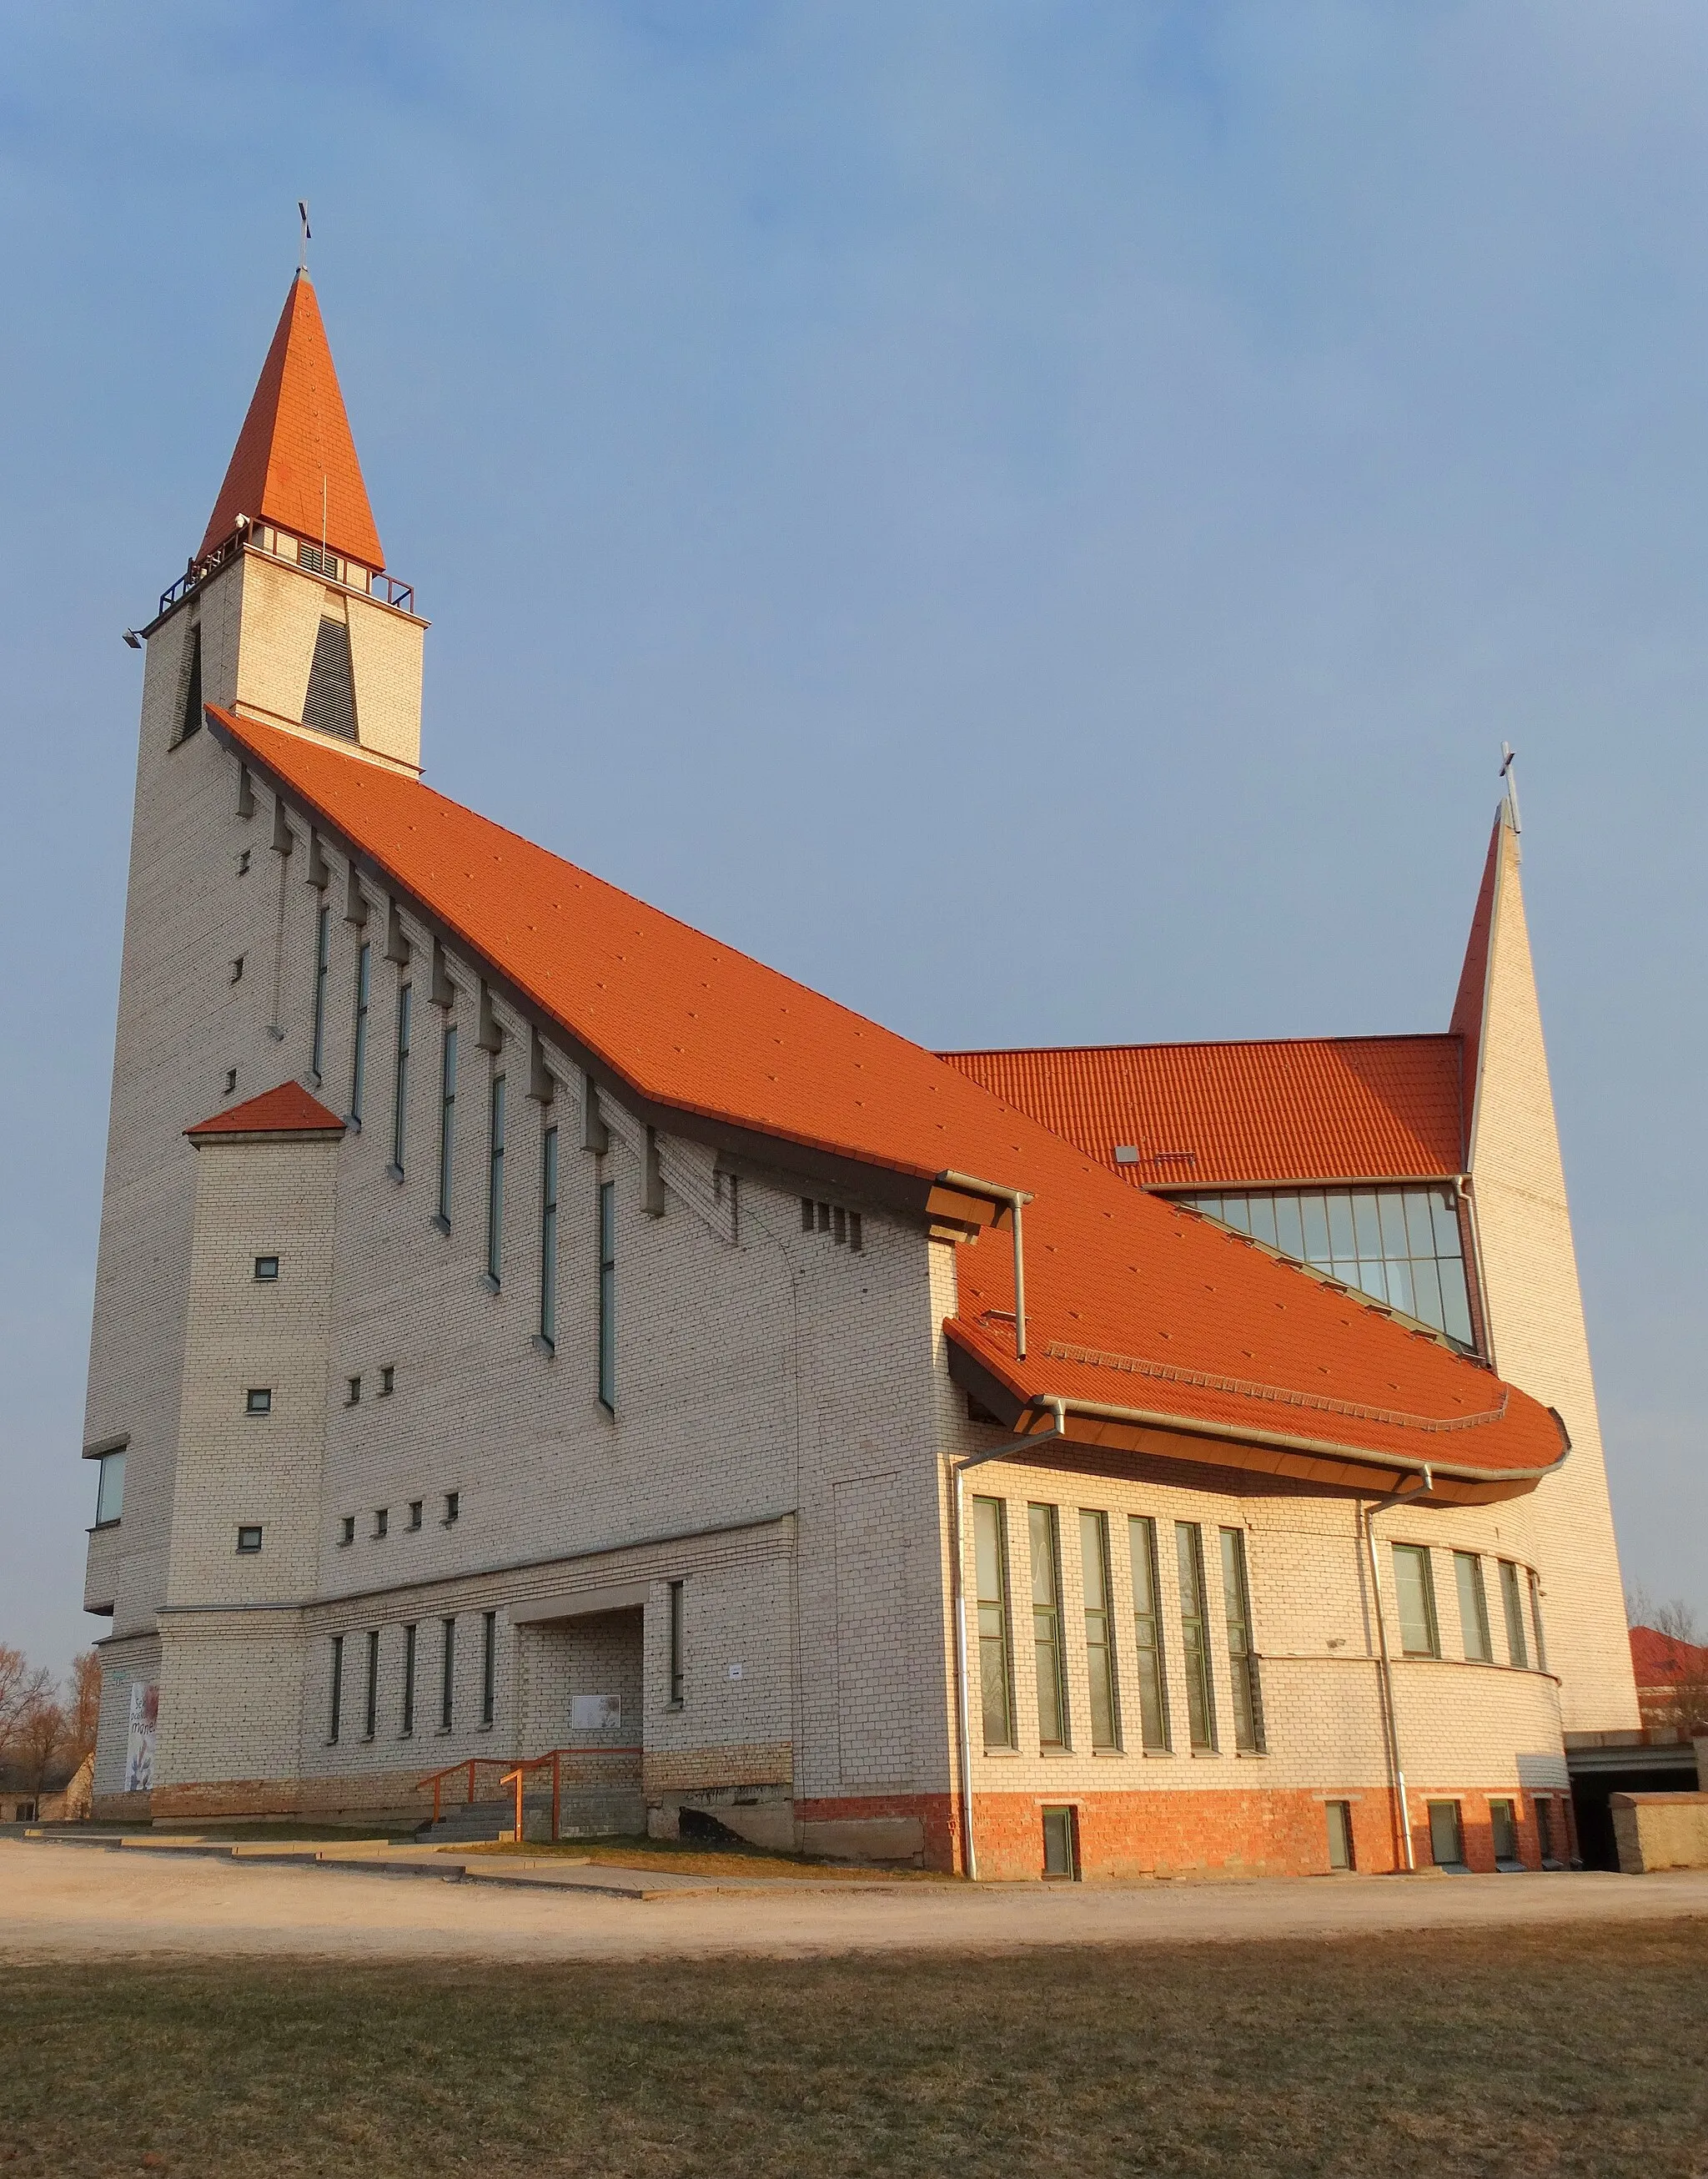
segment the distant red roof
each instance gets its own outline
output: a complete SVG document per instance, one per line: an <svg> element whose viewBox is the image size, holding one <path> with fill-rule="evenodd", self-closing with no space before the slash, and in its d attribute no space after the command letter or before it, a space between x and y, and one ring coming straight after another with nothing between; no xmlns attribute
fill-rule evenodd
<svg viewBox="0 0 1708 2179"><path fill-rule="evenodd" d="M1055 1397L1143 1414L1163 1433L1152 1449L1181 1457L1180 1430L1197 1431L1187 1457L1373 1485L1386 1463L1435 1464L1443 1496L1524 1488L1563 1452L1557 1420L1536 1402L1361 1299L1322 1283L1197 1216L1116 1183L1109 1170L928 1052L432 792L418 780L320 742L211 706L209 718L240 753L497 973L639 1101L899 1176L921 1206L947 1171L1033 1194L1025 1216L1030 1340L1024 1361L1015 1355L1010 1249L994 1232L957 1252L958 1309L945 1328L952 1349L1010 1412ZM1101 1423L1075 1416L1074 1437L1109 1443ZM1481 1481L1459 1487L1441 1480L1458 1467Z"/></svg>
<svg viewBox="0 0 1708 2179"><path fill-rule="evenodd" d="M229 1108L184 1131L193 1140L222 1136L343 1133L345 1122L293 1080Z"/></svg>
<svg viewBox="0 0 1708 2179"><path fill-rule="evenodd" d="M304 272L293 283L200 547L205 555L232 535L239 514L274 523L378 571L386 565L314 288Z"/></svg>
<svg viewBox="0 0 1708 2179"><path fill-rule="evenodd" d="M941 1057L1138 1187L1177 1189L1450 1177L1461 1171L1460 1053L1457 1037L1426 1035L955 1052ZM1118 1145L1139 1150L1138 1163L1115 1161Z"/></svg>
<svg viewBox="0 0 1708 2179"><path fill-rule="evenodd" d="M1643 1625L1629 1629L1635 1682L1640 1688L1664 1688L1684 1677L1708 1673L1708 1646L1689 1644Z"/></svg>

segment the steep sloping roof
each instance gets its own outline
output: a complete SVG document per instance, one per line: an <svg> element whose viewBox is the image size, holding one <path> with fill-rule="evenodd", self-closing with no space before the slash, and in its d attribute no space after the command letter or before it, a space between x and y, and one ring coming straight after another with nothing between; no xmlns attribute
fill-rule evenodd
<svg viewBox="0 0 1708 2179"><path fill-rule="evenodd" d="M1492 941L1500 859L1505 843L1507 805L1503 801L1495 818L1450 1022L1450 1032L1459 1041L1462 1055L1461 1067L1464 1156L1467 1164L1485 1024L1490 952Z"/></svg>
<svg viewBox="0 0 1708 2179"><path fill-rule="evenodd" d="M345 1122L298 1083L287 1082L220 1112L183 1131L194 1141L221 1137L294 1134L320 1135L344 1133Z"/></svg>
<svg viewBox="0 0 1708 2179"><path fill-rule="evenodd" d="M1182 1428L1281 1437L1412 1467L1426 1462L1533 1476L1560 1457L1561 1433L1549 1412L1427 1337L1402 1330L1372 1306L1281 1263L1194 1214L1120 1185L1101 1165L922 1049L397 773L334 746L211 707L209 716L238 751L501 975L642 1101L915 1180L922 1205L932 1179L951 1170L1034 1194L1026 1215L1029 1353L1016 1358L1010 1248L996 1233L959 1251L960 1304L949 1338L1016 1402L1054 1397L1140 1410Z"/></svg>
<svg viewBox="0 0 1708 2179"><path fill-rule="evenodd" d="M1188 1188L1448 1177L1460 1171L1459 1051L1453 1036L1417 1035L943 1053L944 1059L1138 1187ZM1117 1145L1139 1150L1137 1163L1115 1163Z"/></svg>
<svg viewBox="0 0 1708 2179"><path fill-rule="evenodd" d="M292 284L200 547L205 555L232 535L238 515L272 522L376 570L386 565L314 288L306 272L299 272Z"/></svg>
<svg viewBox="0 0 1708 2179"><path fill-rule="evenodd" d="M1644 1625L1629 1629L1634 1677L1638 1687L1644 1688L1664 1688L1688 1677L1699 1679L1708 1675L1708 1646L1689 1644Z"/></svg>

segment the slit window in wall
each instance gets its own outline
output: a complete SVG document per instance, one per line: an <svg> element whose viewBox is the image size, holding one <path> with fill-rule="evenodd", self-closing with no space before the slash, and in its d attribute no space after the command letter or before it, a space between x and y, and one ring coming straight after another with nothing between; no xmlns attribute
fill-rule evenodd
<svg viewBox="0 0 1708 2179"><path fill-rule="evenodd" d="M331 1638L329 1697L328 1743L335 1745L340 1739L342 1717L342 1693L344 1638L341 1634Z"/></svg>
<svg viewBox="0 0 1708 2179"><path fill-rule="evenodd" d="M331 908L323 903L317 913L311 1066L318 1086L322 1075L325 1055L326 1020L331 957Z"/></svg>
<svg viewBox="0 0 1708 2179"><path fill-rule="evenodd" d="M555 1347L556 1326L558 1174L558 1129L554 1124L545 1130L542 1144L539 1335L547 1346Z"/></svg>
<svg viewBox="0 0 1708 2179"><path fill-rule="evenodd" d="M489 1162L487 1201L487 1276L495 1287L501 1282L502 1266L505 1133L506 1128L506 1078L501 1073L492 1079L490 1104Z"/></svg>
<svg viewBox="0 0 1708 2179"><path fill-rule="evenodd" d="M672 1709L682 1709L684 1699L685 1676L684 1663L683 1583L678 1579L668 1584L668 1705Z"/></svg>
<svg viewBox="0 0 1708 2179"><path fill-rule="evenodd" d="M100 1456L97 1461L97 1497L95 1526L99 1529L117 1525L122 1518L124 1487L125 1451L118 1450Z"/></svg>
<svg viewBox="0 0 1708 2179"><path fill-rule="evenodd" d="M371 1741L375 1734L377 1718L377 1704L380 1637L379 1629L373 1629L368 1633L366 1666L364 1738Z"/></svg>
<svg viewBox="0 0 1708 2179"><path fill-rule="evenodd" d="M1539 1798L1533 1802L1540 1856L1544 1868L1557 1865L1553 1832L1552 1809L1549 1800Z"/></svg>
<svg viewBox="0 0 1708 2179"><path fill-rule="evenodd" d="M1008 1555L1004 1501L982 1497L973 1500L975 1576L983 1742L986 1749L1014 1748L1015 1740L1012 1695L1012 1650L1009 1604Z"/></svg>
<svg viewBox="0 0 1708 2179"><path fill-rule="evenodd" d="M1224 1588L1236 1749L1247 1754L1264 1753L1265 1743L1260 1672L1253 1633L1244 1531L1225 1528L1220 1531Z"/></svg>
<svg viewBox="0 0 1708 2179"><path fill-rule="evenodd" d="M373 1534L375 1540L385 1538L388 1532L389 1520L389 1509L382 1507L375 1510Z"/></svg>
<svg viewBox="0 0 1708 2179"><path fill-rule="evenodd" d="M1331 1800L1325 1804L1327 1822L1329 1868L1336 1872L1353 1872L1356 1867L1350 1803L1344 1800Z"/></svg>
<svg viewBox="0 0 1708 2179"><path fill-rule="evenodd" d="M454 1524L460 1517L460 1492L453 1490L445 1493L445 1511L442 1519L442 1525L448 1526Z"/></svg>
<svg viewBox="0 0 1708 2179"><path fill-rule="evenodd" d="M598 1188L598 1396L602 1405L614 1415L616 1392L616 1282L615 1183L605 1180Z"/></svg>
<svg viewBox="0 0 1708 2179"><path fill-rule="evenodd" d="M1510 1664L1518 1668L1528 1668L1529 1655L1525 1625L1519 1569L1513 1562L1501 1561L1498 1567Z"/></svg>
<svg viewBox="0 0 1708 2179"><path fill-rule="evenodd" d="M262 1548L263 1530L260 1525L240 1525L237 1530L236 1550L238 1555L258 1555Z"/></svg>
<svg viewBox="0 0 1708 2179"><path fill-rule="evenodd" d="M1460 1807L1456 1800L1433 1800L1426 1804L1432 1860L1436 1866L1461 1870L1465 1867Z"/></svg>
<svg viewBox="0 0 1708 2179"><path fill-rule="evenodd" d="M354 1515L347 1515L342 1518L339 1538L340 1547L346 1547L353 1545L355 1539L356 1518Z"/></svg>
<svg viewBox="0 0 1708 2179"><path fill-rule="evenodd" d="M1033 1504L1028 1509L1032 1599L1033 1638L1036 1659L1039 1742L1043 1749L1065 1748L1069 1743L1069 1720L1061 1609L1061 1584L1059 1513L1055 1506Z"/></svg>
<svg viewBox="0 0 1708 2179"><path fill-rule="evenodd" d="M415 1683L418 1626L416 1622L408 1622L403 1628L404 1644L401 1723L401 1737L413 1737L414 1723Z"/></svg>
<svg viewBox="0 0 1708 2179"><path fill-rule="evenodd" d="M437 1217L442 1228L450 1230L454 1165L455 1112L457 1088L457 1030L454 1024L447 1024L443 1031L439 1139L439 1175Z"/></svg>
<svg viewBox="0 0 1708 2179"><path fill-rule="evenodd" d="M384 1397L393 1396L395 1389L395 1365L382 1365L380 1374L380 1379L378 1397Z"/></svg>
<svg viewBox="0 0 1708 2179"><path fill-rule="evenodd" d="M454 1718L456 1638L457 1620L452 1615L442 1620L441 1731L452 1730Z"/></svg>
<svg viewBox="0 0 1708 2179"><path fill-rule="evenodd" d="M362 1379L359 1374L347 1378L347 1391L345 1403L347 1407L353 1407L360 1402L362 1390Z"/></svg>
<svg viewBox="0 0 1708 2179"><path fill-rule="evenodd" d="M240 876L249 874L251 860L251 850L245 848L238 853L236 869L237 875Z"/></svg>
<svg viewBox="0 0 1708 2179"><path fill-rule="evenodd" d="M1403 1654L1407 1655L1438 1657L1441 1653L1431 1556L1428 1547L1395 1544L1392 1551Z"/></svg>
<svg viewBox="0 0 1708 2179"><path fill-rule="evenodd" d="M1196 1753L1213 1753L1216 1748L1216 1725L1211 1671L1204 1559L1201 1524L1177 1522L1175 1529L1183 1641L1183 1667L1186 1682L1191 1744Z"/></svg>
<svg viewBox="0 0 1708 2179"><path fill-rule="evenodd" d="M228 981L233 985L243 980L246 957L240 955L232 958L230 964Z"/></svg>
<svg viewBox="0 0 1708 2179"><path fill-rule="evenodd" d="M1080 1520L1092 1743L1094 1748L1113 1750L1120 1745L1108 1518L1104 1512L1081 1511Z"/></svg>
<svg viewBox="0 0 1708 2179"><path fill-rule="evenodd" d="M496 1613L491 1610L483 1613L482 1685L481 1724L488 1728L494 1723L495 1710L496 1655Z"/></svg>
<svg viewBox="0 0 1708 2179"><path fill-rule="evenodd" d="M1492 1662L1493 1652L1486 1589L1480 1555L1456 1551L1453 1556L1464 1655L1469 1661Z"/></svg>
<svg viewBox="0 0 1708 2179"><path fill-rule="evenodd" d="M228 1096L235 1093L238 1081L238 1069L232 1067L226 1071L223 1094Z"/></svg>
<svg viewBox="0 0 1708 2179"><path fill-rule="evenodd" d="M192 623L188 631L177 741L181 742L198 732L203 725L203 686L201 645L199 623Z"/></svg>
<svg viewBox="0 0 1708 2179"><path fill-rule="evenodd" d="M245 1412L250 1415L265 1415L271 1413L272 1392L271 1387L251 1387L247 1390L245 1398Z"/></svg>
<svg viewBox="0 0 1708 2179"><path fill-rule="evenodd" d="M406 1527L411 1531L419 1530L423 1524L424 1501L408 1501L408 1516Z"/></svg>
<svg viewBox="0 0 1708 2179"><path fill-rule="evenodd" d="M365 941L359 947L355 982L355 1002L349 1114L359 1127L362 1117L369 1022L370 987L370 945Z"/></svg>
<svg viewBox="0 0 1708 2179"><path fill-rule="evenodd" d="M1541 1606L1541 1592L1539 1576L1531 1569L1528 1578L1532 1626L1535 1637L1537 1669L1545 1672L1548 1670L1547 1649Z"/></svg>
<svg viewBox="0 0 1708 2179"><path fill-rule="evenodd" d="M803 1198L801 1201L801 1229L803 1233L810 1233L814 1230L815 1220L813 1199Z"/></svg>
<svg viewBox="0 0 1708 2179"><path fill-rule="evenodd" d="M398 986L396 1034L391 1166L400 1178L403 1173L406 1144L411 1035L412 985L404 982Z"/></svg>
<svg viewBox="0 0 1708 2179"><path fill-rule="evenodd" d="M276 1255L257 1255L254 1260L253 1276L256 1282L271 1283L278 1282L280 1259Z"/></svg>
<svg viewBox="0 0 1708 2179"><path fill-rule="evenodd" d="M1131 1516L1129 1524L1142 1747L1149 1753L1166 1753L1170 1748L1155 1522L1148 1517Z"/></svg>

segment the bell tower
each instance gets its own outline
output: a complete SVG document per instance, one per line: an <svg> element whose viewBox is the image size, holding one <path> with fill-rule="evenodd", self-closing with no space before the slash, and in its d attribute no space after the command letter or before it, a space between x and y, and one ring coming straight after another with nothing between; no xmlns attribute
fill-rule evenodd
<svg viewBox="0 0 1708 2179"><path fill-rule="evenodd" d="M387 572L313 284L304 269L294 277L204 536L184 574L161 596L160 613L148 628L151 710L176 742L200 729L204 704L222 704L278 726L332 738L381 760L419 771L424 621L414 612L413 590Z"/></svg>

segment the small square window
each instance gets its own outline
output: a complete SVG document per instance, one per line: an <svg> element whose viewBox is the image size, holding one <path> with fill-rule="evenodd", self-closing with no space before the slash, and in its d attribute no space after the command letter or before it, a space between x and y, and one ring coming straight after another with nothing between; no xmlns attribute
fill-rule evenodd
<svg viewBox="0 0 1708 2179"><path fill-rule="evenodd" d="M455 1523L459 1518L460 1505L460 1492L450 1491L446 1494L443 1524L448 1526Z"/></svg>
<svg viewBox="0 0 1708 2179"><path fill-rule="evenodd" d="M351 1407L360 1402L362 1381L359 1375L349 1376L347 1381L347 1393L345 1404Z"/></svg>
<svg viewBox="0 0 1708 2179"><path fill-rule="evenodd" d="M244 956L234 957L231 962L229 980L232 985L235 985L242 980L244 969Z"/></svg>
<svg viewBox="0 0 1708 2179"><path fill-rule="evenodd" d="M385 1365L381 1367L379 1397L388 1397L393 1393L395 1387L394 1384L395 1370L393 1365Z"/></svg>
<svg viewBox="0 0 1708 2179"><path fill-rule="evenodd" d="M419 1530L423 1525L424 1501L409 1501L408 1526L410 1530Z"/></svg>
<svg viewBox="0 0 1708 2179"><path fill-rule="evenodd" d="M376 1539L384 1538L388 1532L389 1508L380 1508L375 1511L373 1535Z"/></svg>
<svg viewBox="0 0 1708 2179"><path fill-rule="evenodd" d="M348 1515L342 1518L339 1541L341 1547L353 1545L354 1540L356 1523L354 1516Z"/></svg>
<svg viewBox="0 0 1708 2179"><path fill-rule="evenodd" d="M276 1255L257 1255L254 1260L254 1277L257 1282L273 1282L278 1280L280 1259Z"/></svg>
<svg viewBox="0 0 1708 2179"><path fill-rule="evenodd" d="M251 1555L259 1553L262 1547L262 1529L259 1525L238 1527L237 1533L237 1552L241 1555Z"/></svg>
<svg viewBox="0 0 1708 2179"><path fill-rule="evenodd" d="M250 1387L246 1391L246 1413L254 1415L267 1414L271 1413L272 1394L271 1387Z"/></svg>
<svg viewBox="0 0 1708 2179"><path fill-rule="evenodd" d="M238 1079L238 1070L233 1067L226 1071L223 1094L228 1095L235 1093Z"/></svg>

